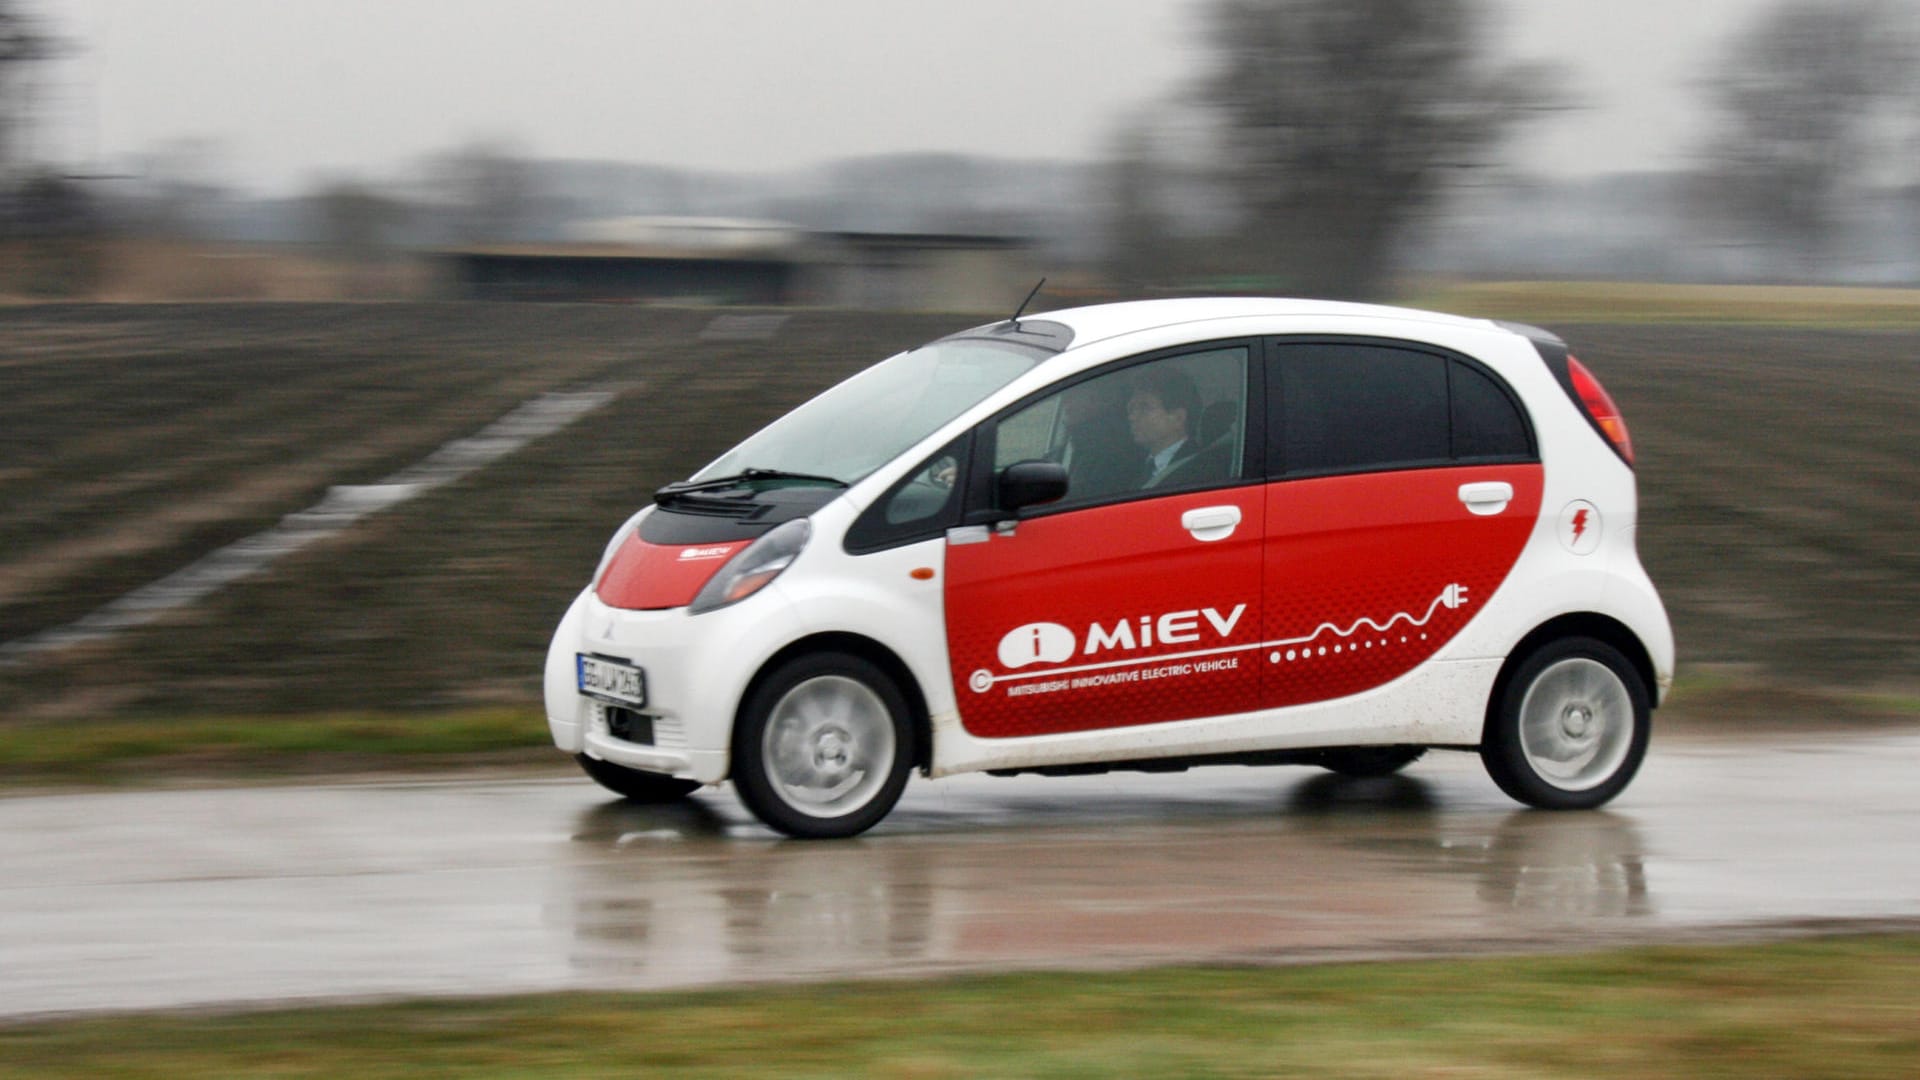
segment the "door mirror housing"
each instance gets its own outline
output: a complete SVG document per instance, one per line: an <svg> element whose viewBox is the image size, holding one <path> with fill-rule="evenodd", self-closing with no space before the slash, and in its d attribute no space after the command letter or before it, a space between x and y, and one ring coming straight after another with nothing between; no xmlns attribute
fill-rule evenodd
<svg viewBox="0 0 1920 1080"><path fill-rule="evenodd" d="M998 505L1004 512L1015 513L1026 507L1057 501L1068 493L1069 477L1064 466L1054 462L1030 460L1017 462L1008 466L999 473L997 482Z"/></svg>

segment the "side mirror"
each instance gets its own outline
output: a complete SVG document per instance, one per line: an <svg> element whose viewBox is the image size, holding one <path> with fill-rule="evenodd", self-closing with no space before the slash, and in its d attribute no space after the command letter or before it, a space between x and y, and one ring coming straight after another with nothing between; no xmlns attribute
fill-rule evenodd
<svg viewBox="0 0 1920 1080"><path fill-rule="evenodd" d="M1065 496L1069 488L1069 480L1066 468L1058 463L1032 460L1017 462L1006 467L998 475L998 505L1003 511L1016 512L1025 507L1053 502Z"/></svg>

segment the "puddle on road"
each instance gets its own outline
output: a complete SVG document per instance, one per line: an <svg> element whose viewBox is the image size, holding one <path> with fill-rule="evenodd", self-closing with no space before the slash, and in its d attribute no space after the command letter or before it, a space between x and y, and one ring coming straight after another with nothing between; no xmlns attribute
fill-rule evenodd
<svg viewBox="0 0 1920 1080"><path fill-rule="evenodd" d="M345 531L362 519L458 480L546 436L562 430L609 403L619 392L610 386L550 392L526 402L473 435L447 442L422 460L370 485L333 485L319 504L285 517L275 527L225 546L168 576L121 597L74 622L0 645L0 664L17 663L31 656L108 638L198 602L233 583L262 573L278 560Z"/></svg>

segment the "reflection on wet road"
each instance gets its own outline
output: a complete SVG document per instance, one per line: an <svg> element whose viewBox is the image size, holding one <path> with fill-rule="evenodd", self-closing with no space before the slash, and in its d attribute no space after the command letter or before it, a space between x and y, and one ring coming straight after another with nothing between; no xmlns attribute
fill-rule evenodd
<svg viewBox="0 0 1920 1080"><path fill-rule="evenodd" d="M854 842L784 842L751 822L727 790L709 790L682 807L641 808L606 799L584 779L400 782L315 787L35 796L0 800L0 1015L351 996L478 993L582 987L648 987L1040 966L1100 967L1169 961L1279 961L1511 947L1596 947L1769 922L1920 917L1920 867L1910 839L1920 831L1920 790L1910 781L1920 736L1841 737L1830 743L1663 741L1627 796L1604 813L1550 814L1516 809L1466 755L1431 755L1397 779L1347 780L1303 769L1206 769L1182 775L917 781L884 827Z"/></svg>

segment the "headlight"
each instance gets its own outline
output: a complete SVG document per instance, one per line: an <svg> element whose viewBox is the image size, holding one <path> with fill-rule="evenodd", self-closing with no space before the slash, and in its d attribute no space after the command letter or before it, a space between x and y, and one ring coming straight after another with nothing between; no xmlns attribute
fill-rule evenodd
<svg viewBox="0 0 1920 1080"><path fill-rule="evenodd" d="M697 594L689 606L689 614L697 614L727 606L745 599L762 589L788 567L804 548L811 533L808 519L800 518L778 526L732 557Z"/></svg>

